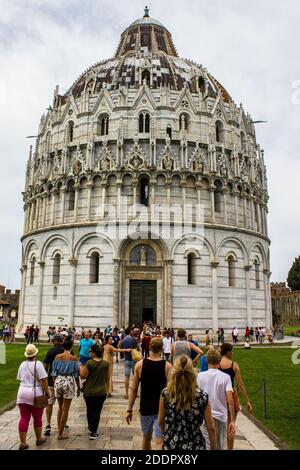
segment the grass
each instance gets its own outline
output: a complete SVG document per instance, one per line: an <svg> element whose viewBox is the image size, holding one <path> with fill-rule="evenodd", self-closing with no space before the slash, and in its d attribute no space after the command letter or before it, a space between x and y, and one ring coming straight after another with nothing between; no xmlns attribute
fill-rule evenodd
<svg viewBox="0 0 300 470"><path fill-rule="evenodd" d="M291 360L294 350L286 348L274 348L264 349L253 349L249 351L236 349L234 352L234 360L237 361L241 369L243 379L254 408L254 415L269 429L288 445L290 449L300 449L300 409L299 394L300 372L300 365L294 365ZM262 390L256 393L254 393L260 386L265 377L267 381L267 419L263 420L263 394Z"/></svg>
<svg viewBox="0 0 300 470"><path fill-rule="evenodd" d="M0 409L6 406L11 402L15 400L19 384L19 383L16 379L18 368L22 361L25 360L24 354L25 348L25 344L6 344L6 365L0 365ZM38 357L39 360L43 361L45 355L49 348L49 345L42 344L37 346L39 350Z"/></svg>
<svg viewBox="0 0 300 470"><path fill-rule="evenodd" d="M288 348L259 348L248 351L241 349L234 349L234 359L240 365L242 376L254 408L254 414L259 420L282 440L288 444L290 449L300 449L300 403L299 399L300 365L294 365L291 360L293 350ZM19 365L24 359L23 355L25 348L25 344L8 344L6 349L7 355L7 365L0 365L0 409L16 399L18 384L16 376ZM261 385L264 377L267 381L267 420L263 419L263 399L262 391L254 393ZM44 344L38 346L39 350L38 359L43 360L45 354L50 346Z"/></svg>
<svg viewBox="0 0 300 470"><path fill-rule="evenodd" d="M296 325L294 326L284 326L284 334L288 336L291 336L292 334L293 333L300 330L300 325Z"/></svg>

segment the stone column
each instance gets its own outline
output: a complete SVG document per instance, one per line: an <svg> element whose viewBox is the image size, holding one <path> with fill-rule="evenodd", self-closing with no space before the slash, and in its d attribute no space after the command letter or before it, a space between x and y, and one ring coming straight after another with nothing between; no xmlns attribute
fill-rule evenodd
<svg viewBox="0 0 300 470"><path fill-rule="evenodd" d="M215 224L216 221L215 216L215 201L214 196L215 186L211 186L209 189L211 196L211 223L214 224Z"/></svg>
<svg viewBox="0 0 300 470"><path fill-rule="evenodd" d="M136 210L137 206L136 208L137 200L137 183L132 182L133 188L133 213L132 215L134 219L136 216Z"/></svg>
<svg viewBox="0 0 300 470"><path fill-rule="evenodd" d="M235 190L234 195L235 211L235 225L238 226L238 219L239 221L238 214L238 194Z"/></svg>
<svg viewBox="0 0 300 470"><path fill-rule="evenodd" d="M265 224L264 213L264 209L262 205L260 205L260 212L261 226L261 230L264 235L265 233Z"/></svg>
<svg viewBox="0 0 300 470"><path fill-rule="evenodd" d="M224 209L224 222L226 226L228 223L228 200L227 196L228 194L228 190L229 189L225 188L223 190Z"/></svg>
<svg viewBox="0 0 300 470"><path fill-rule="evenodd" d="M173 260L168 258L165 262L165 280L166 284L165 288L163 285L163 294L164 292L166 296L165 299L165 307L162 320L164 324L162 326L167 328L171 326L172 318L172 270Z"/></svg>
<svg viewBox="0 0 300 470"><path fill-rule="evenodd" d="M87 211L87 220L90 221L91 217L91 205L92 195L93 183L91 182L90 181L87 185L88 190L88 194Z"/></svg>
<svg viewBox="0 0 300 470"><path fill-rule="evenodd" d="M51 225L54 225L55 223L55 217L56 195L56 190L54 187L51 191L52 197L52 210L51 221Z"/></svg>
<svg viewBox="0 0 300 470"><path fill-rule="evenodd" d="M121 206L121 195L122 181L118 181L117 184L117 214L117 218L118 222L120 220Z"/></svg>
<svg viewBox="0 0 300 470"><path fill-rule="evenodd" d="M28 205L26 202L24 205L24 221L23 230L23 234L26 234L27 233L28 219Z"/></svg>
<svg viewBox="0 0 300 470"><path fill-rule="evenodd" d="M66 197L66 187L62 187L61 190L62 197L61 208L61 224L64 224L65 220L65 207L66 201L65 203Z"/></svg>
<svg viewBox="0 0 300 470"><path fill-rule="evenodd" d="M251 199L251 220L252 218L251 224L252 222L251 228L252 230L256 230L256 225L255 210L254 201L252 197Z"/></svg>
<svg viewBox="0 0 300 470"><path fill-rule="evenodd" d="M32 215L33 209L32 202L33 201L29 202L29 208L28 223L28 227L27 232L30 232L32 229L33 222L32 219Z"/></svg>
<svg viewBox="0 0 300 470"><path fill-rule="evenodd" d="M39 222L40 206L40 197L39 194L36 198L36 202L35 219L35 223L34 228L37 229L39 228Z"/></svg>
<svg viewBox="0 0 300 470"><path fill-rule="evenodd" d="M247 320L247 324L250 329L252 325L252 317L251 298L251 292L250 279L250 275L252 267L251 265L245 265L244 268L246 276L246 302Z"/></svg>
<svg viewBox="0 0 300 470"><path fill-rule="evenodd" d="M266 315L266 323L265 327L267 328L271 328L272 326L272 313L271 300L270 283L270 279L271 273L268 268L263 270L264 278L264 289L265 295Z"/></svg>
<svg viewBox="0 0 300 470"><path fill-rule="evenodd" d="M42 309L43 291L43 287L44 281L43 283L44 277L44 272L45 262L42 261L38 262L38 263L40 267L39 272L39 278L38 297L38 306L37 317L36 322L39 327L41 326Z"/></svg>
<svg viewBox="0 0 300 470"><path fill-rule="evenodd" d="M68 325L72 327L73 327L74 323L75 303L76 278L76 273L77 259L73 257L69 259L70 267L70 284L69 305L69 318Z"/></svg>
<svg viewBox="0 0 300 470"><path fill-rule="evenodd" d="M219 264L219 263L215 262L211 262L212 276L212 318L214 334L218 329L218 287L217 268Z"/></svg>
<svg viewBox="0 0 300 470"><path fill-rule="evenodd" d="M196 217L197 217L196 221L199 223L204 224L204 207L202 212L201 203L201 190L202 184L199 182L196 183L197 195L197 202L198 206L197 209L197 213Z"/></svg>
<svg viewBox="0 0 300 470"><path fill-rule="evenodd" d="M25 297L26 282L27 274L27 265L22 265L21 269L20 269L22 277L21 278L21 289L19 302L18 319L18 324L17 329L18 333L24 332L23 331L24 317Z"/></svg>
<svg viewBox="0 0 300 470"><path fill-rule="evenodd" d="M113 299L112 320L112 327L114 328L115 324L116 325L121 328L121 312L119 312L119 292L120 288L119 279L119 271L120 263L121 259L116 258L112 261L114 261L114 265L113 286Z"/></svg>
<svg viewBox="0 0 300 470"><path fill-rule="evenodd" d="M246 194L244 194L243 197L243 212L244 224L244 228L247 228L247 203Z"/></svg>
<svg viewBox="0 0 300 470"><path fill-rule="evenodd" d="M102 198L101 213L101 217L103 220L105 213L105 208L106 192L106 183L101 183L102 189Z"/></svg>
<svg viewBox="0 0 300 470"><path fill-rule="evenodd" d="M78 184L75 184L74 186L75 194L74 211L74 221L77 222L78 208L78 201L80 188L79 188Z"/></svg>
<svg viewBox="0 0 300 470"><path fill-rule="evenodd" d="M43 194L43 201L42 218L42 227L45 227L46 225L46 216L47 200L47 195L45 194Z"/></svg>

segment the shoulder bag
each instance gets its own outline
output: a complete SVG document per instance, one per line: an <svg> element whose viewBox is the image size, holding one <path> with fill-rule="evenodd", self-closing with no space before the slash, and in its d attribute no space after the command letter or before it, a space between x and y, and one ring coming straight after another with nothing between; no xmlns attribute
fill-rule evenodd
<svg viewBox="0 0 300 470"><path fill-rule="evenodd" d="M34 408L44 408L48 407L48 398L45 394L44 388L43 391L43 395L38 397L36 397L36 382L38 381L39 384L42 388L42 385L40 381L37 377L36 372L36 362L35 360L34 371L34 375L33 373L34 379Z"/></svg>

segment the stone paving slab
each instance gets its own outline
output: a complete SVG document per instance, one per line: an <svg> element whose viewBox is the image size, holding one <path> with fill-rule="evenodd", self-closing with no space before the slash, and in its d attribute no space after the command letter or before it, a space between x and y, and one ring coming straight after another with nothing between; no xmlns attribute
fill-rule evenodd
<svg viewBox="0 0 300 470"><path fill-rule="evenodd" d="M132 423L129 427L125 420L128 403L124 398L123 363L114 364L113 380L114 384L114 396L105 401L99 428L100 438L95 441L90 441L88 437L85 402L82 396L73 400L70 411L68 423L70 427L69 439L62 441L58 441L56 435L56 421L57 405L55 405L52 420L52 436L47 439L47 443L37 449L42 450L62 450L66 449L75 450L101 450L105 449L124 450L141 450L141 434L138 409L139 399L135 403ZM240 412L236 423L238 428L235 443L235 450L276 450L274 443L253 423ZM16 408L6 412L0 416L0 450L17 450L19 445L18 432L19 410ZM33 428L31 423L28 434L28 444L32 450L36 450ZM45 413L42 423L45 424Z"/></svg>

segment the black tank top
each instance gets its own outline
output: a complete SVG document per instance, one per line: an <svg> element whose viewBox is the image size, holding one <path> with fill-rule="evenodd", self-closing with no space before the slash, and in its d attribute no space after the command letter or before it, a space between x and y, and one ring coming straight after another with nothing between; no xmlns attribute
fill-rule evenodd
<svg viewBox="0 0 300 470"><path fill-rule="evenodd" d="M165 370L166 360L154 361L148 359L144 359L143 362L141 377L141 390L140 411L141 415L146 416L157 415L159 410L159 403L161 392L165 388L166 384L166 379Z"/></svg>
<svg viewBox="0 0 300 470"><path fill-rule="evenodd" d="M235 372L233 368L234 362L232 362L232 364L230 368L228 368L224 369L219 366L219 370L229 375L231 379L232 385L233 388L234 386Z"/></svg>

